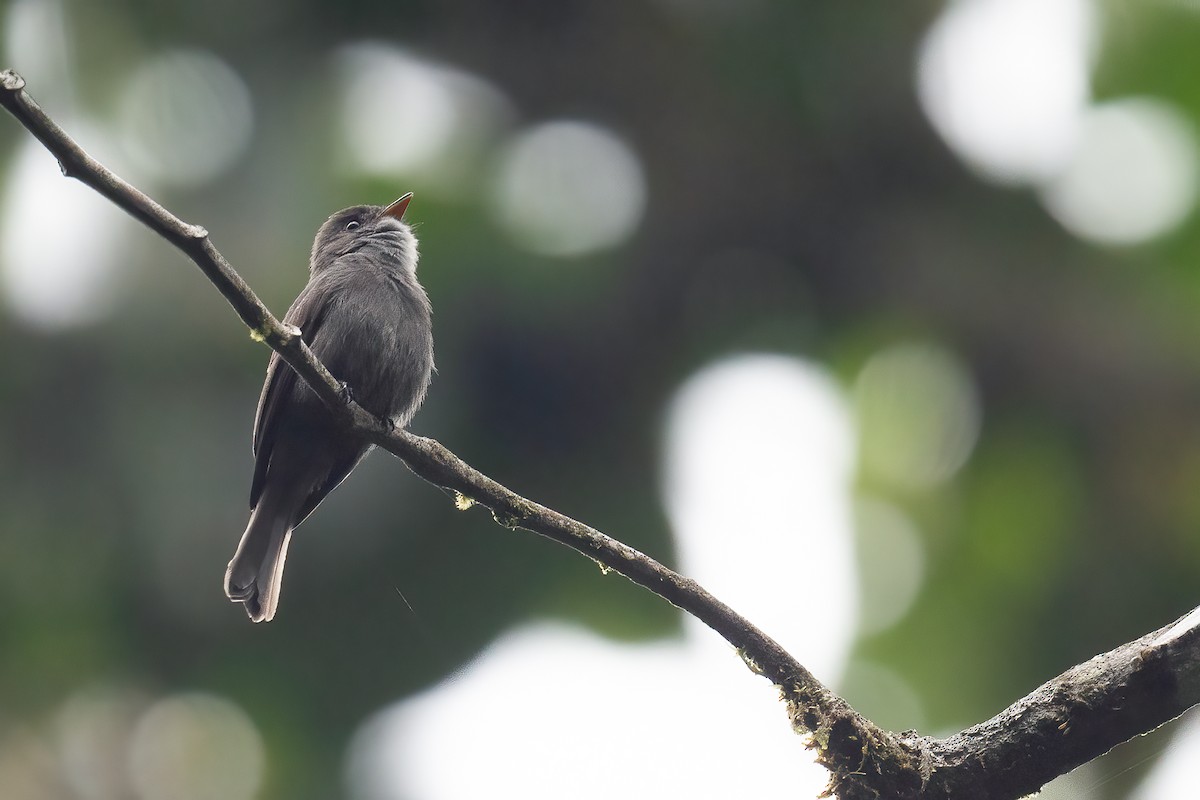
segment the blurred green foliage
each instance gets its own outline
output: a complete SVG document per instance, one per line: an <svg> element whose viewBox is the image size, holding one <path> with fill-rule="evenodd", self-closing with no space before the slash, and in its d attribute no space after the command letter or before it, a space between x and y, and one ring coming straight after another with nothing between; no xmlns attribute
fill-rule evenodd
<svg viewBox="0 0 1200 800"><path fill-rule="evenodd" d="M923 492L863 484L901 506L916 522L927 552L926 581L911 612L896 626L859 642L858 656L894 670L920 698L929 733L978 722L1066 667L1161 624L1195 604L1200 577L1200 313L1197 218L1150 245L1104 250L1066 234L1028 192L986 185L962 166L928 127L912 92L913 54L939 3L751 2L745 14L717 1L691 16L662 3L515 2L75 2L64 3L71 87L12 62L53 116L116 120L122 83L146 57L179 46L212 51L244 78L254 104L255 131L236 167L201 185L148 187L168 208L201 225L272 308L281 313L303 283L311 233L333 209L416 191L423 279L434 302L440 372L413 430L435 437L509 486L671 563L674 549L660 500L660 423L672 391L693 369L730 352L764 349L823 361L850 385L873 351L912 338L936 341L963 360L977 385L984 418L976 451L952 482ZM440 680L520 619L561 616L622 640L677 635L675 610L560 548L498 528L479 510L462 512L387 456L372 456L298 533L278 620L252 627L219 591L224 566L245 521L250 425L266 356L188 261L126 219L127 257L113 311L87 326L44 331L4 306L0 318L0 748L11 731L48 726L65 698L92 685L136 686L149 694L199 688L235 699L261 727L271 768L262 797L336 797L347 738L371 711ZM532 255L508 238L488 213L485 169L458 195L416 178L355 175L343 165L332 52L360 40L385 41L486 78L509 100L517 125L564 117L592 120L624 135L644 164L649 202L637 233L623 245L573 259ZM1200 118L1200 15L1168 2L1113 2L1094 77L1097 97L1143 94L1169 99L1193 122ZM8 119L0 127L0 175L28 136ZM54 227L70 238L75 220L58 217ZM1116 752L1112 772L1141 757ZM47 158L43 181L61 180Z"/></svg>

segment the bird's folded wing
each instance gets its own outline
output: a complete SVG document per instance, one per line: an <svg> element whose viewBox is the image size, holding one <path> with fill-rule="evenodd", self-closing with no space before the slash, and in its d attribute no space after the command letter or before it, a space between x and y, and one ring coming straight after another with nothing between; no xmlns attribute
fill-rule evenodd
<svg viewBox="0 0 1200 800"><path fill-rule="evenodd" d="M256 413L254 426L252 452L256 459L250 497L250 507L256 506L262 491L281 414L286 412L285 408L298 377L294 370L282 360L277 352L272 352ZM325 312L329 304L321 301L327 290L326 283L315 279L309 283L297 298L282 321L300 328L304 342L313 348Z"/></svg>

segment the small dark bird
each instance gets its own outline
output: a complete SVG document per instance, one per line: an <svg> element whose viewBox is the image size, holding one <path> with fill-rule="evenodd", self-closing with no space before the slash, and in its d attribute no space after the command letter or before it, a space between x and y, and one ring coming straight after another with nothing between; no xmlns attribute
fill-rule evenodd
<svg viewBox="0 0 1200 800"><path fill-rule="evenodd" d="M433 368L431 305L416 276L418 256L416 237L402 218L412 196L410 192L388 206L356 206L334 213L319 229L312 248L309 281L283 319L298 329L313 352L365 410L404 428L425 397ZM242 603L253 622L270 621L276 612L285 560L292 532L355 467L372 447L339 428L327 407L275 352L270 359L254 425L253 446L255 465L250 496L251 517L225 575L225 592L232 601Z"/></svg>

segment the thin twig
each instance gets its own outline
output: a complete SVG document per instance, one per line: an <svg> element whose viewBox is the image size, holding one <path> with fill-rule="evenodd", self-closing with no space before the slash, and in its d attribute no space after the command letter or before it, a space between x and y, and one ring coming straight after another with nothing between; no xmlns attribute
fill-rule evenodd
<svg viewBox="0 0 1200 800"><path fill-rule="evenodd" d="M223 295L255 337L270 345L317 393L347 429L398 456L417 476L455 493L458 506L483 505L503 527L528 529L580 552L703 621L733 645L749 667L778 685L796 730L808 732L819 761L831 770L831 791L844 800L891 798L1009 800L1033 792L1049 781L1134 736L1148 732L1200 702L1200 611L1071 669L986 722L942 740L910 733L895 735L881 730L823 685L775 641L693 581L595 529L516 494L461 460L437 441L392 428L360 407L306 346L296 330L280 323L211 243L204 228L187 224L90 157L32 101L19 74L0 71L0 103L59 160L63 173L90 186L188 255Z"/></svg>

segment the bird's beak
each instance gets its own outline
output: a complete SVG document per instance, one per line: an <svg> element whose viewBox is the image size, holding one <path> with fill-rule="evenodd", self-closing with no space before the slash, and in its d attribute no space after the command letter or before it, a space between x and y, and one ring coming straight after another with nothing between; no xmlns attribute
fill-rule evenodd
<svg viewBox="0 0 1200 800"><path fill-rule="evenodd" d="M390 216L399 222L402 218L413 196L412 191L405 194L384 209L382 213L385 216Z"/></svg>

